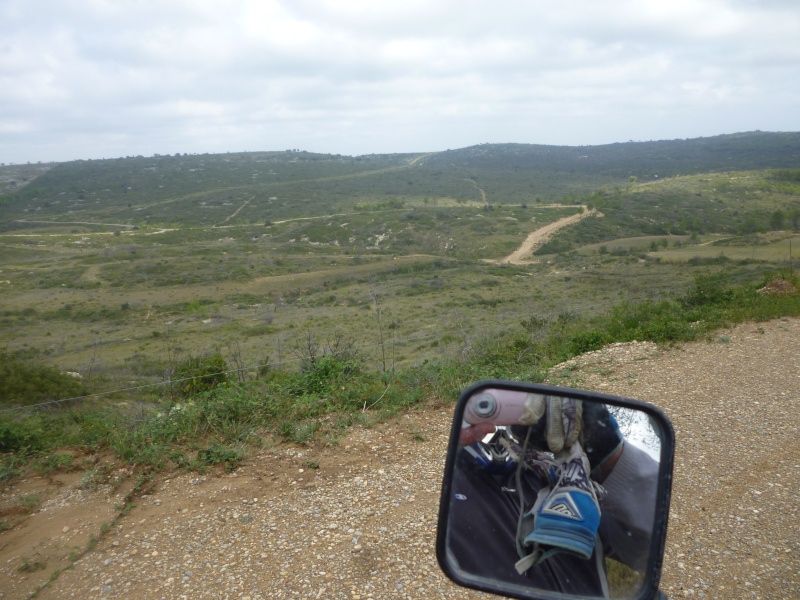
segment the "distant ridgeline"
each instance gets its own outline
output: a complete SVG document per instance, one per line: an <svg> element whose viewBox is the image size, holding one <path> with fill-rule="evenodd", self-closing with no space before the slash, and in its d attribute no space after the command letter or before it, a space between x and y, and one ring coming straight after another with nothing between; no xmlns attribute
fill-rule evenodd
<svg viewBox="0 0 800 600"><path fill-rule="evenodd" d="M555 173L606 177L619 180L634 176L641 180L700 173L775 168L800 168L800 133L749 132L696 139L618 143L595 146L559 146L516 144L485 144L457 150L450 150L433 155L426 163L431 165L517 172L521 170L548 171Z"/></svg>
<svg viewBox="0 0 800 600"><path fill-rule="evenodd" d="M191 155L182 154L68 162L35 171L35 176L13 183L13 190L1 196L0 230L25 228L25 221L90 222L102 213L102 222L132 225L147 224L219 224L247 201L249 209L235 215L240 223L255 223L257 218L287 219L353 210L365 203L390 207L425 205L435 206L440 199L491 204L574 202L600 188L655 181L669 177L716 172L800 168L800 133L751 132L687 140L632 142L579 147L518 144L486 144L434 153L348 156L292 151ZM0 176L5 171L16 167L0 167Z"/></svg>

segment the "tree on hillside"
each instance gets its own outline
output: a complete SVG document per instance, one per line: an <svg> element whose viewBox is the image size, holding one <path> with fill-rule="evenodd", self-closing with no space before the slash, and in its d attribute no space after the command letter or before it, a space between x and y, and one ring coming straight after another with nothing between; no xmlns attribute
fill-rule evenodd
<svg viewBox="0 0 800 600"><path fill-rule="evenodd" d="M82 383L77 379L50 366L30 360L23 360L5 352L0 352L0 406L28 405L38 402L49 402L78 397L85 394Z"/></svg>
<svg viewBox="0 0 800 600"><path fill-rule="evenodd" d="M800 208L792 210L789 216L792 226L793 231L800 231Z"/></svg>
<svg viewBox="0 0 800 600"><path fill-rule="evenodd" d="M781 210L777 208L770 216L770 230L781 230L785 228L786 218L785 213Z"/></svg>
<svg viewBox="0 0 800 600"><path fill-rule="evenodd" d="M747 235L759 232L761 229L758 219L753 215L748 215L740 227L739 233L743 235Z"/></svg>

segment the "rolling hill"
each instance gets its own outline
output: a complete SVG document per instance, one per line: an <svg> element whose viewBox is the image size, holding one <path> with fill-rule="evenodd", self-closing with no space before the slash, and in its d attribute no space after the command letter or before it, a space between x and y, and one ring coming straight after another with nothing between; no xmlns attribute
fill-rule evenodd
<svg viewBox="0 0 800 600"><path fill-rule="evenodd" d="M139 157L0 167L0 182L7 191L0 198L0 340L9 351L42 358L64 370L93 373L109 386L163 379L165 360L236 346L249 363L296 367L298 348L311 332L323 339L345 332L380 364L408 365L460 354L486 336L518 329L520 322L558 323L602 313L620 302L665 297L687 288L699 272L723 269L730 281L751 281L789 265L800 222L800 133L751 132L710 138L573 147L514 144L487 144L443 152L350 157L294 151ZM584 204L598 213L561 229L519 265L501 264L534 231L581 212Z"/></svg>

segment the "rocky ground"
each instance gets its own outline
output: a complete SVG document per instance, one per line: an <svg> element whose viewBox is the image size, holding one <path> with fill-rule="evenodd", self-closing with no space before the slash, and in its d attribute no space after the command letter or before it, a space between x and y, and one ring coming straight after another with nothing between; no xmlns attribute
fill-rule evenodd
<svg viewBox="0 0 800 600"><path fill-rule="evenodd" d="M1 492L0 511L21 505L25 498L40 498L39 508L0 535L0 598L24 598L49 581L38 598L232 598L380 598L479 597L446 581L436 563L434 543L439 494L450 410L420 410L370 429L356 429L336 447L278 447L255 454L236 473L173 473L158 480L129 513L113 521L135 481L123 470L107 467L111 480L95 486L81 473L15 481ZM762 324L747 324L719 333L714 341L665 350L641 343L614 345L555 368L552 381L638 398L658 404L674 422L678 443L672 507L662 586L670 597L715 598L800 598L800 470L800 319L784 319Z"/></svg>

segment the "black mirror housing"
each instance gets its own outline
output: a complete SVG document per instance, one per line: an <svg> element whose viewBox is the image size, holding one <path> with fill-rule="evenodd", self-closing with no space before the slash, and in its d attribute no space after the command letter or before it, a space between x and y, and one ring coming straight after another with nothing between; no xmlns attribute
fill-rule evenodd
<svg viewBox="0 0 800 600"><path fill-rule="evenodd" d="M594 597L650 599L659 597L658 587L666 538L676 440L671 422L660 409L640 401L583 390L499 380L486 380L475 383L462 393L456 405L447 454L437 529L437 559L446 576L461 586L514 598L543 600ZM536 475L529 459L522 461L518 457L534 455L550 468L564 452L553 452L548 423L562 424L561 406L566 413L578 406L578 444L583 452L586 477L582 485L592 489L591 494L564 494L561 502L554 499L571 481L564 471L556 483L553 474ZM520 559L528 543L549 553L545 559L537 558L534 567ZM483 441L473 443L465 428L488 433ZM593 507L598 506L599 526L590 520ZM535 524L527 537L523 536L532 519ZM537 491L545 500L534 507ZM489 440L488 432L496 427L498 432ZM508 438L496 445L497 438Z"/></svg>

